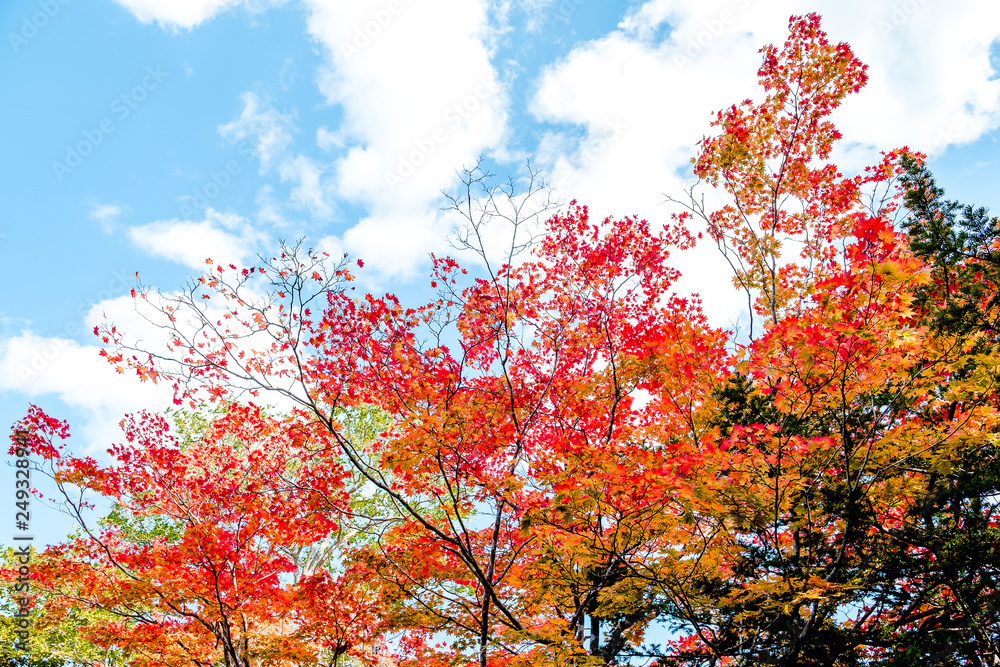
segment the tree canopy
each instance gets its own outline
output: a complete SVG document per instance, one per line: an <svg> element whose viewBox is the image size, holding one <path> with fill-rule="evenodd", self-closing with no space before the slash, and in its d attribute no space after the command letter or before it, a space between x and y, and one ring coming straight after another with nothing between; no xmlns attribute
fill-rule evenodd
<svg viewBox="0 0 1000 667"><path fill-rule="evenodd" d="M355 296L349 262L295 244L256 266L215 265L178 293L139 286L134 298L170 341L166 349L146 349L111 323L97 328L108 362L147 381L171 383L185 412L129 415L109 466L67 452L68 426L35 408L16 428L29 430L34 459L56 480L82 532L37 556L32 582L46 609L41 629L84 615L80 636L130 665L247 667L302 664L497 665L811 665L1000 664L997 621L998 361L1000 226L985 210L946 201L918 152L895 148L859 175L844 175L830 157L840 136L829 115L867 80L865 68L846 43L830 43L815 14L791 17L786 43L762 48L761 95L718 112L692 163L700 181L673 219L658 225L633 217L597 221L575 200L535 228L524 197L490 187L478 201L471 190L482 174L467 172L463 244L480 255L477 265L434 256L428 303L408 307L392 294ZM671 254L698 243L701 228L729 262L753 323L747 336L711 325L698 299L676 294ZM483 236L507 194L510 246L499 264ZM114 502L115 510L98 525L89 524L81 489ZM727 197L719 209L707 210L696 192L710 186ZM280 401L282 414L257 406Z"/></svg>

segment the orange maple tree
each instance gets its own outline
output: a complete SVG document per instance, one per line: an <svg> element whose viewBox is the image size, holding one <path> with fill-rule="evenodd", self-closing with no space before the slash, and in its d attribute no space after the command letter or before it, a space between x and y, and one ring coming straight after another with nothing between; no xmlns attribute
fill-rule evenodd
<svg viewBox="0 0 1000 667"><path fill-rule="evenodd" d="M576 203L548 219L538 242L521 244L525 221L515 214L509 253L495 266L476 218L463 238L487 267L476 277L450 258L434 258L431 303L407 309L395 295L354 297L349 264L294 245L257 267L213 266L179 295L139 287L136 297L152 321L170 335L167 349L141 350L111 324L98 328L110 364L174 386L177 403L272 394L294 406L282 421L236 405L192 448L176 449L162 423L150 416L128 423L141 445L115 449L122 473L77 458L59 462L65 482L89 486L140 516L176 501L136 491L154 482L193 496L208 512L186 541L134 545L91 534L48 553L51 584L65 586L64 604L130 605L131 594L169 609L92 632L96 641L117 642L156 665L216 660L311 662L322 649L338 654L397 632L396 661L417 665L619 664L644 659L663 665L821 665L914 664L936 652L973 663L996 660L996 613L973 614L969 601L992 601L991 573L950 554L943 539L974 525L986 541L996 529L988 479L970 492L970 462L990 468L998 430L994 317L963 327L940 324L954 308L997 310L989 253L938 255L921 250L920 219L941 220L918 205L920 154L898 149L858 176L844 176L829 158L839 135L828 115L865 83L865 69L846 44L830 44L816 15L792 17L787 42L762 49L762 101L746 101L718 114L694 164L695 174L730 199L712 212L696 199L660 229L634 217L596 222ZM675 295L669 255L698 241L689 228L698 218L733 268L735 284L746 293L753 327L744 339L707 323L698 300ZM358 513L343 490L344 465L383 514L362 539L343 546L343 576L322 572L288 581L295 563L279 553L317 544ZM234 567L223 588L184 559L209 543ZM375 414L380 427L364 439L345 427L346 415ZM939 646L912 641L931 620L942 626ZM199 481L157 473L166 464L203 471ZM241 493L268 496L267 511L226 498ZM230 615L185 616L211 598ZM236 586L236 565L260 587ZM240 628L229 649L220 627ZM959 276L966 289L939 288ZM73 564L91 558L94 575ZM233 524L255 537L238 541Z"/></svg>
<svg viewBox="0 0 1000 667"><path fill-rule="evenodd" d="M793 18L784 48L766 47L759 76L767 97L758 104L748 100L717 115L718 135L704 139L694 172L729 195L728 205L706 212L692 196L682 217L698 216L733 267L735 284L745 291L762 330L741 347L723 387L718 388L717 434L699 448L703 453L713 446L727 453L707 459L691 487L694 521L713 537L698 554L697 566L670 573L671 590L695 634L689 651L711 664L729 657L769 664L870 664L876 660L923 662L966 653L956 643L963 630L933 647L892 644L884 634L923 619L931 600L911 597L912 608L895 617L887 591L921 587L916 580L887 570L887 551L900 554L899 541L942 476L954 479L969 451L990 451L997 432L995 356L979 335L960 335L930 326L935 300L926 296L932 269L893 222L906 212L898 201L914 185L907 176L923 157L904 149L885 153L881 162L855 177L844 177L828 157L840 134L827 117L845 97L865 84L864 68L846 44L829 44L816 15ZM982 619L966 613L967 635L979 634L968 660L995 660L994 642ZM994 526L990 503L979 503L978 519ZM695 587L682 585L700 577Z"/></svg>

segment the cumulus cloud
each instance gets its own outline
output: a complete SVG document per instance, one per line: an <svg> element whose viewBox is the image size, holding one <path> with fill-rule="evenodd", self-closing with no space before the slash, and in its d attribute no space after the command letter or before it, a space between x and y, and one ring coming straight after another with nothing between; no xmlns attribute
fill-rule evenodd
<svg viewBox="0 0 1000 667"><path fill-rule="evenodd" d="M222 213L208 207L205 220L197 221L174 219L154 222L129 229L128 238L137 247L154 256L176 262L194 269L202 268L207 257L220 264L242 264L253 258L258 246L266 242L266 237L251 227L246 219L231 213Z"/></svg>
<svg viewBox="0 0 1000 667"><path fill-rule="evenodd" d="M241 96L244 106L239 117L228 123L219 126L218 131L221 136L234 142L249 140L254 147L254 154L260 162L260 174L265 174L286 154L293 141L293 133L298 130L294 112L280 112L269 102L253 92L246 92Z"/></svg>
<svg viewBox="0 0 1000 667"><path fill-rule="evenodd" d="M260 162L260 172L263 176L275 168L282 182L291 182L292 188L289 201L292 205L310 212L314 219L325 221L332 217L334 210L326 166L307 156L291 151L294 140L293 134L298 131L295 112L279 112L269 101L263 100L256 93L248 92L242 96L244 107L238 118L218 127L219 135L234 142L249 142L253 147L253 152ZM324 135L320 132L316 140L321 146Z"/></svg>
<svg viewBox="0 0 1000 667"><path fill-rule="evenodd" d="M93 220L97 221L100 225L102 230L105 234L112 234L115 230L117 220L130 211L129 207L119 204L91 202L88 217Z"/></svg>
<svg viewBox="0 0 1000 667"><path fill-rule="evenodd" d="M918 0L878 3L862 0L776 0L764 4L743 0L649 0L633 3L614 31L581 44L536 75L529 110L545 127L532 152L564 199L580 198L599 216L633 214L655 220L669 214L662 193L680 197L690 178L687 165L715 110L759 93L755 79L760 46L785 40L789 14L819 11L832 41L847 41L869 66L869 86L846 102L834 117L847 139L835 157L847 169L859 168L881 150L905 144L936 155L950 145L973 141L1000 124L1000 80L990 62L990 48L1000 36L1000 5L988 0L949 4ZM290 203L320 219L331 219L338 198L365 211L358 224L326 241L363 256L390 276L406 276L435 245L442 246L448 225L438 211L440 190L454 186L456 168L469 165L482 153L505 158L511 149L508 122L511 101L494 64L496 42L505 29L511 2L487 0L440 0L430 5L412 0L304 0L308 32L325 56L316 81L329 104L340 107L340 124L318 128L314 139L324 158L293 150L297 119L254 93L245 93L240 117L218 128L227 139L252 141L263 174L273 173L292 186L287 203L278 200L271 188L260 192L261 220L284 224L283 206ZM172 4L141 0L117 0L142 20L189 28L233 6L260 8L277 3L264 0L181 0ZM688 257L691 291L724 289L728 273L708 247ZM517 0L531 25L577 10L579 0ZM165 233L166 222L146 233Z"/></svg>
<svg viewBox="0 0 1000 667"><path fill-rule="evenodd" d="M333 213L333 207L328 198L324 181L324 167L314 160L303 155L298 155L293 158L283 161L279 168L279 172L282 182L291 182L295 184L291 192L290 201L295 205L309 210L316 219L329 219Z"/></svg>
<svg viewBox="0 0 1000 667"><path fill-rule="evenodd" d="M391 275L421 259L433 235L442 244L442 220L437 213L441 191L454 183L456 169L473 163L479 154L499 150L507 138L507 94L492 63L490 5L486 0L444 0L428 5L409 0L367 0L349 3L307 0L309 33L324 47L327 61L317 80L328 101L344 110L342 126L325 129L316 137L325 150L341 148L333 168L337 196L366 207L370 214L340 239L347 249L363 255ZM410 244L387 242L385 232L405 233Z"/></svg>
<svg viewBox="0 0 1000 667"><path fill-rule="evenodd" d="M391 215L373 215L367 217L345 232L339 239L325 238L321 245L341 247L355 255L365 258L377 258L377 262L371 262L382 276L412 277L420 264L432 251L441 249L442 241L450 230L446 221L434 212L408 215L399 211Z"/></svg>
<svg viewBox="0 0 1000 667"><path fill-rule="evenodd" d="M149 303L133 299L128 293L102 299L80 313L80 321L67 328L66 335L43 336L31 330L31 322L21 322L18 333L7 332L0 340L0 392L13 392L37 402L54 396L77 414L73 434L82 440L84 451L95 454L102 452L109 444L121 440L121 432L117 425L124 414L141 410L161 411L174 406L172 385L167 382L157 384L141 381L133 370L125 369L120 373L101 356L99 344L82 344L70 336L79 331L78 323L88 332L96 326L112 324L132 342L139 341L144 348L166 353L169 337L167 331L153 323L165 324L163 314L152 309ZM264 394L258 402L287 409L291 406L273 394ZM191 336L193 321L181 314L175 325ZM122 276L115 276L112 292L119 292L124 284ZM216 307L208 311L210 317L222 317L223 310ZM256 337L249 337L241 342L250 346L261 343ZM151 303L156 304L161 296L174 297L173 292L162 295L151 294ZM249 291L244 295L253 298L255 294Z"/></svg>
<svg viewBox="0 0 1000 667"><path fill-rule="evenodd" d="M260 11L268 7L282 5L288 0L171 0L167 2L160 0L114 0L120 5L129 11L140 21L144 23L154 22L174 28L191 29L226 10L238 7L245 7L253 11Z"/></svg>
<svg viewBox="0 0 1000 667"><path fill-rule="evenodd" d="M329 130L329 128L323 126L317 129L316 144L325 151L342 148L345 146L345 137L340 133Z"/></svg>
<svg viewBox="0 0 1000 667"><path fill-rule="evenodd" d="M325 163L294 145L298 122L293 112L278 111L271 101L253 92L244 93L240 117L218 127L221 135L230 140L251 142L263 176L271 172L292 185L287 204L309 211L316 220L332 219L338 198L365 211L359 223L335 240L347 250L365 256L372 266L384 267L385 276L400 278L426 257L427 250L447 247L445 218L440 215L441 191L455 185L456 169L471 165L482 153L501 153L507 140L509 97L492 62L494 46L506 13L490 0L440 0L429 5L411 0L365 0L350 2L305 0L308 32L322 49L325 62L316 79L329 104L340 106L342 121L335 127L323 127L316 132L316 146L330 155ZM183 14L136 0L127 0L139 18L189 27L237 3L194 3ZM271 222L285 219L280 202L271 188L263 193L261 215ZM167 225L156 222L144 235L164 235ZM179 232L178 220L170 228Z"/></svg>
<svg viewBox="0 0 1000 667"><path fill-rule="evenodd" d="M121 441L121 432L117 426L123 415L141 410L162 411L174 406L172 383L142 382L134 370L124 369L120 373L101 356L99 344L85 344L72 338L82 329L89 332L96 326L112 324L131 342L138 342L145 349L166 354L169 337L167 330L157 325L166 325L163 313L155 310L150 304L163 306L160 296L170 298L178 296L172 292L159 295L153 292L149 302L133 299L128 293L102 299L82 312L79 320L67 328L65 335L43 336L33 331L30 322L20 321L17 333L5 330L0 340L0 393L12 392L35 402L42 402L55 397L74 413L74 440L82 440L82 447L75 445L76 450L98 455L112 442ZM290 409L290 403L275 394L265 393L256 401L282 409ZM192 336L198 322L180 312L175 325ZM242 338L239 343L249 346L265 345L259 333ZM224 310L205 302L209 318L222 318ZM124 284L116 275L114 292ZM244 297L256 298L261 295L248 290Z"/></svg>
<svg viewBox="0 0 1000 667"><path fill-rule="evenodd" d="M638 135L653 137L649 153L663 147L690 146L706 131L710 112L758 92L753 85L761 45L784 41L789 14L807 11L798 0L783 0L762 5L743 0L711 0L697 4L675 0L651 0L628 12L615 32L580 46L542 74L532 108L541 120L595 126L616 112L636 120ZM870 83L838 111L836 120L849 141L872 147L889 148L905 144L929 152L976 139L1000 124L1000 78L990 65L989 46L1000 38L1000 5L986 0L952 5L916 0L888 4L851 0L845 2L825 0L809 6L824 17L823 25L833 41L847 41L869 68Z"/></svg>
<svg viewBox="0 0 1000 667"><path fill-rule="evenodd" d="M707 133L713 112L747 97L761 97L755 80L761 45L785 41L789 15L818 10L832 42L847 41L869 67L870 83L861 93L848 99L835 117L848 143L836 157L848 168L859 168L883 150L905 145L932 153L952 144L971 141L1000 124L1000 81L989 65L988 46L1000 36L1000 6L986 0L958 5L914 0L889 4L850 0L821 0L807 8L795 0L781 0L764 4L740 0L709 0L697 3L675 0L651 0L633 8L611 34L580 44L564 58L546 68L537 81L530 108L537 119L553 126L538 145L538 156L565 198L578 197L601 215L635 213L653 220L664 218L671 209L663 205L665 192L681 200L691 180L688 168L698 140ZM728 270L706 245L678 262L687 273L686 290L713 293L717 321L739 305L715 298L728 291Z"/></svg>
<svg viewBox="0 0 1000 667"><path fill-rule="evenodd" d="M90 451L99 451L121 438L117 425L123 414L141 409L162 410L172 405L172 391L169 386L143 383L132 373L119 374L100 356L98 348L61 337L44 337L30 331L24 331L17 335L0 340L0 391L14 391L33 400L46 396L55 396L72 409L78 410L84 415L80 435Z"/></svg>

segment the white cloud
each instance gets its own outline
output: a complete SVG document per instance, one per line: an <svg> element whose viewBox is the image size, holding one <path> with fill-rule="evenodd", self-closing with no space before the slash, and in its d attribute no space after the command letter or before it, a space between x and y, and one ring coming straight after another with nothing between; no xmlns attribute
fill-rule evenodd
<svg viewBox="0 0 1000 667"><path fill-rule="evenodd" d="M256 93L246 92L241 97L244 103L244 107L239 118L218 127L219 134L233 142L252 140L254 144L254 153L260 162L260 174L265 174L286 154L293 140L292 134L298 130L294 112L283 113L274 108L269 102L260 98Z"/></svg>
<svg viewBox="0 0 1000 667"><path fill-rule="evenodd" d="M274 196L273 189L270 185L264 185L259 190L255 198L255 204L259 207L255 216L258 223L270 225L281 228L286 228L290 227L292 223L285 218L281 204Z"/></svg>
<svg viewBox="0 0 1000 667"><path fill-rule="evenodd" d="M299 155L293 158L283 161L279 168L279 172L282 182L290 181L297 184L293 187L289 200L294 204L309 210L316 219L329 219L333 213L333 207L328 200L323 174L324 169L315 161L303 155Z"/></svg>
<svg viewBox="0 0 1000 667"><path fill-rule="evenodd" d="M134 370L126 368L120 373L100 355L100 342L88 333L96 326L114 325L129 343L167 355L170 336L163 313L155 309L164 305L159 297L176 298L177 293L149 294L149 302L133 298L128 292L127 278L116 273L106 289L98 294L99 301L77 311L78 320L66 328L64 335L42 336L32 331L30 322L12 322L19 329L15 334L5 325L0 342L0 394L11 392L36 402L55 397L76 413L73 425L74 440L82 440L82 446L74 445L74 451L100 455L112 442L120 442L123 436L117 425L125 413L142 410L161 411L173 406L173 390L170 382L142 382ZM174 325L190 337L199 323L182 311L178 311ZM255 402L288 410L291 404L275 394L265 392ZM236 343L261 349L267 345L258 334L245 329L240 332L246 335ZM224 311L219 303L200 303L211 319L222 318ZM253 300L262 296L248 284L241 294ZM95 344L83 344L71 338L81 331Z"/></svg>
<svg viewBox="0 0 1000 667"><path fill-rule="evenodd" d="M241 6L254 11L261 11L269 7L282 5L288 0L168 0L114 0L120 5L128 10L140 21L144 23L156 22L168 27L191 29L226 10Z"/></svg>
<svg viewBox="0 0 1000 667"><path fill-rule="evenodd" d="M1000 123L1000 81L990 67L989 45L1000 36L1000 4L987 0L961 2L838 0L752 2L748 0L652 0L635 4L615 31L581 45L537 76L530 110L541 121L554 125L533 151L562 195L590 205L594 218L635 214L657 222L669 214L661 193L682 197L688 163L715 110L760 93L754 81L761 45L785 40L789 14L819 11L831 41L847 41L869 67L870 83L837 113L836 121L855 148L840 153L848 166L858 166L876 150L906 144L928 152L975 139ZM352 228L321 240L320 247L359 254L385 278L413 276L428 252L445 249L449 219L438 211L440 190L455 184L455 168L471 165L480 153L507 156L509 97L494 62L494 45L510 6L495 0L304 0L308 31L326 58L316 82L329 103L341 107L343 122L316 130L315 142L327 163L295 150L298 118L257 93L245 92L240 117L217 128L225 139L251 142L262 172L292 185L289 202L278 201L270 185L258 190L256 223L289 228L282 206L291 203L324 220L333 215L335 195L360 205L368 213ZM23 332L0 339L0 389L35 396L52 394L93 416L86 429L110 429L125 410L163 404L164 396L130 376L117 376L94 349L64 336L43 339L18 322ZM244 263L265 240L245 218L208 209L203 220L163 220L129 229L130 242L149 253L200 270L207 256L219 263ZM139 20L189 30L229 9L255 11L282 4L283 0L116 0ZM684 289L711 294L710 313L718 324L745 306L729 287L729 271L708 243L677 261L687 276ZM587 0L519 0L529 16L529 28L569 16ZM92 309L87 320L95 323L103 311L136 336L147 331L125 297L103 301ZM111 227L128 210L122 205L93 203L89 217ZM294 72L286 61L280 78L283 86L294 85Z"/></svg>
<svg viewBox="0 0 1000 667"><path fill-rule="evenodd" d="M279 81L283 90L287 90L293 86L301 77L294 69L294 60L287 57L279 73Z"/></svg>
<svg viewBox="0 0 1000 667"><path fill-rule="evenodd" d="M765 43L782 43L790 14L817 11L823 18L823 26L832 42L846 41L869 68L869 82L859 95L849 98L836 117L846 137L855 142L887 148L905 144L926 151L939 151L951 144L971 141L1000 124L1000 81L990 67L989 45L1000 37L1000 5L990 0L978 0L962 3L936 3L925 0L876 4L862 0L822 0L806 5L798 0L781 0L762 5L743 0L715 0L691 4L677 0L650 0L630 12L619 25L624 36L639 43L662 60L702 75L705 81L727 81L727 70L742 70L741 78L753 77L759 57L753 52ZM676 84L686 82L685 77L673 76L657 81L661 90L686 90ZM660 46L643 43L652 35L667 27L670 37ZM688 98L699 106L704 106L704 94ZM720 62L717 54L728 53L731 57ZM596 42L580 51L594 51ZM731 91L732 102L740 99Z"/></svg>
<svg viewBox="0 0 1000 667"><path fill-rule="evenodd" d="M569 26L580 8L590 3L591 0L518 0L518 3L524 11L526 15L524 30L529 33L539 32L549 24L557 26Z"/></svg>
<svg viewBox="0 0 1000 667"><path fill-rule="evenodd" d="M79 432L89 451L99 451L122 438L117 423L125 413L142 409L162 410L171 405L172 391L169 386L140 382L134 372L119 374L99 355L99 347L78 344L75 340L56 337L42 337L30 331L24 331L18 335L0 340L0 391L12 391L34 399L45 396L56 396L68 406L85 414ZM110 302L105 302L101 307L107 307Z"/></svg>
<svg viewBox="0 0 1000 667"><path fill-rule="evenodd" d="M289 201L292 205L309 211L314 218L322 221L329 220L333 214L330 177L325 174L327 167L304 155L292 153L293 135L297 130L294 112L280 112L253 92L243 93L244 108L239 118L218 128L220 135L234 142L251 141L254 145L254 153L260 161L260 172L263 176L275 167L281 181L293 183ZM316 142L321 143L325 136L321 132L326 129L322 127Z"/></svg>
<svg viewBox="0 0 1000 667"><path fill-rule="evenodd" d="M306 0L309 33L323 48L326 61L317 80L329 103L340 105L344 119L340 127L322 128L316 135L317 146L333 155L330 165L292 149L296 115L277 111L270 102L254 93L243 94L244 108L238 118L219 127L220 134L233 141L252 140L262 174L275 170L281 180L293 184L288 204L310 211L314 218L329 219L335 210L332 201L336 195L363 207L369 215L339 240L352 252L363 253L373 266L385 267L385 275L399 275L423 259L433 244L446 248L440 191L455 184L455 172L484 153L502 153L507 136L507 94L492 63L493 44L504 27L491 27L491 14L502 25L510 4L488 0L440 0L430 5L412 0L366 0L351 2ZM247 2L219 0L187 1L171 9L149 0L120 0L142 20L189 28L220 12ZM284 219L279 205L269 191L259 217L275 220ZM166 222L145 229L145 237L166 235ZM172 247L171 256L186 258L190 250ZM170 221L175 232L182 223L190 231L198 223ZM400 236L387 243L383 235L389 230Z"/></svg>
<svg viewBox="0 0 1000 667"><path fill-rule="evenodd" d="M325 128L316 138L325 151L345 146L335 163L336 194L366 207L370 215L342 237L343 246L395 276L422 259L430 246L444 244L439 192L455 183L455 170L472 164L479 154L500 150L507 138L507 95L492 64L490 16L488 0L443 0L430 4L407 0L368 0L352 3L307 0L309 33L324 47L328 62L319 75L319 85L329 102L342 106L344 123L338 128ZM385 238L388 231L401 236Z"/></svg>
<svg viewBox="0 0 1000 667"><path fill-rule="evenodd" d="M129 207L118 204L91 202L89 216L93 220L97 221L105 234L110 234L114 232L118 218L130 211Z"/></svg>
<svg viewBox="0 0 1000 667"><path fill-rule="evenodd" d="M221 213L208 207L205 220L196 222L176 219L158 221L129 229L129 238L133 244L152 255L180 263L191 268L201 269L208 257L218 264L241 264L252 258L256 248L266 240L263 234L254 230L246 219L231 213Z"/></svg>
<svg viewBox="0 0 1000 667"><path fill-rule="evenodd" d="M382 277L409 278L416 275L419 264L426 259L429 253L442 248L442 242L450 230L443 218L433 212L409 215L400 212L390 215L372 215L362 220L344 233L341 238L326 238L321 241L320 246L326 248L342 248L355 256L362 258ZM376 285L370 281L368 285Z"/></svg>
<svg viewBox="0 0 1000 667"><path fill-rule="evenodd" d="M30 323L25 323L18 333L0 338L0 392L14 392L35 401L53 396L78 413L73 431L83 442L83 450L90 454L99 454L113 442L121 442L122 436L118 424L124 414L141 410L161 411L173 406L173 390L170 382L156 384L141 381L135 371L126 368L120 373L100 355L99 344L83 344L64 336L43 337L31 330ZM166 354L169 333L152 322L165 323L163 315L150 308L150 304L124 294L99 301L81 314L82 328L87 331L111 323L131 342L139 341L144 348ZM257 402L288 408L288 404L272 394L264 394ZM175 325L191 335L192 321L181 313ZM261 343L253 337L241 341L250 346ZM208 317L223 316L217 306ZM117 288L123 284L117 275L113 282ZM243 296L255 297L251 290ZM158 303L154 293L150 303ZM162 295L169 298L177 295L169 293Z"/></svg>
<svg viewBox="0 0 1000 667"><path fill-rule="evenodd" d="M342 148L345 146L345 138L341 132L335 132L324 126L317 129L316 144L325 151Z"/></svg>
<svg viewBox="0 0 1000 667"><path fill-rule="evenodd" d="M775 0L766 4L742 0L652 0L634 4L615 31L581 45L538 75L530 105L537 119L553 125L536 148L535 156L566 200L574 196L591 206L595 216L635 214L654 220L667 216L662 193L681 197L689 161L715 110L759 94L755 79L761 45L785 40L789 14L819 11L832 41L848 41L869 68L870 84L837 112L836 120L849 141L835 156L845 168L858 168L878 150L904 145L929 152L975 139L1000 123L1000 83L989 66L989 46L1000 34L1000 6L988 0L946 4L920 0L880 3L863 0ZM261 190L259 220L287 226L282 208L287 202L323 220L333 216L335 196L358 205L367 213L353 228L327 241L363 257L389 277L407 275L431 249L444 248L445 219L438 211L440 190L454 186L456 168L471 165L480 153L509 158L508 95L494 62L496 39L505 29L511 2L492 0L440 0L430 5L412 0L304 0L308 32L322 48L325 60L316 80L323 95L343 113L340 125L317 130L315 145L330 155L328 163L292 149L297 117L248 92L240 117L218 129L227 139L253 141L262 173L273 173L292 186L288 202L277 201L271 189ZM167 4L144 0L118 0L142 19L188 28L232 6L263 7L277 3L219 0ZM690 288L709 292L728 281L728 271L707 248L681 261L690 267ZM517 0L531 23L574 14L581 0ZM166 234L165 222L145 235ZM167 221L176 224L211 227L205 223Z"/></svg>
<svg viewBox="0 0 1000 667"><path fill-rule="evenodd" d="M21 331L30 328L31 323L28 319L21 317L12 317L4 315L0 315L0 330L3 336L10 336L14 330Z"/></svg>
<svg viewBox="0 0 1000 667"><path fill-rule="evenodd" d="M834 156L847 168L858 168L882 151L906 144L918 150L939 151L947 145L973 140L1000 123L1000 80L991 80L987 46L1000 36L1000 5L989 1L944 4L917 0L889 5L858 0L821 0L808 6L796 0L781 0L764 4L740 0L708 0L696 3L679 0L652 0L634 8L611 34L582 44L541 74L530 107L537 118L564 128L545 135L537 154L565 198L576 197L591 206L594 216L636 214L651 220L664 220L672 208L663 205L663 192L682 200L697 142L710 131L712 113L748 97L761 97L755 81L761 45L785 41L789 15L817 10L824 17L823 26L832 42L847 41L869 68L869 86L847 100L834 118L853 147ZM730 272L707 244L677 262L686 273L685 289L712 294L712 316L720 323L741 306L734 300L719 299L729 291Z"/></svg>

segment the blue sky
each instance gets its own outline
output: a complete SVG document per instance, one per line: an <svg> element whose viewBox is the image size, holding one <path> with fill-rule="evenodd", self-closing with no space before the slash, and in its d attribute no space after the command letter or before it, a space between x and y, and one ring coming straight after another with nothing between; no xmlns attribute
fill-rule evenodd
<svg viewBox="0 0 1000 667"><path fill-rule="evenodd" d="M905 144L931 154L931 165L951 196L1000 210L997 128L1000 124L1000 7L992 0L819 1L686 0L170 0L5 0L0 5L0 79L5 159L0 161L0 275L5 286L0 311L0 421L10 424L33 402L72 422L78 450L103 451L125 411L165 404L162 392L113 375L99 359L91 330L102 315L138 327L127 296L137 271L145 282L171 291L196 274L203 257L244 263L275 248L278 240L306 237L312 244L365 258L364 287L420 297L429 252L446 253L453 219L441 211L441 190L456 187L455 171L483 156L497 175L522 175L525 159L541 168L564 201L576 197L599 216L636 214L656 222L670 214L663 195L681 196L690 179L687 166L714 110L754 95L758 47L783 40L790 14L818 11L832 40L847 40L870 66L871 82L835 116L846 138L836 157L848 169L857 169L881 151ZM719 260L707 248L677 259L686 276L685 289L702 292L713 320L725 325L740 309Z"/></svg>

